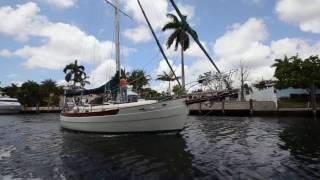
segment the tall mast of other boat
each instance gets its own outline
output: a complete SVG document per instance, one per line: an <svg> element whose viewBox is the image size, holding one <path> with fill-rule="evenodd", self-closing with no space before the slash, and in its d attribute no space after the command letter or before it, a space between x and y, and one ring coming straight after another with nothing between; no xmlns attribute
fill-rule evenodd
<svg viewBox="0 0 320 180"><path fill-rule="evenodd" d="M119 81L121 77L121 70L120 53L120 22L119 5L119 0L115 0L115 30L116 38L115 36L116 44L116 66L117 70L116 68L117 73L119 73Z"/></svg>

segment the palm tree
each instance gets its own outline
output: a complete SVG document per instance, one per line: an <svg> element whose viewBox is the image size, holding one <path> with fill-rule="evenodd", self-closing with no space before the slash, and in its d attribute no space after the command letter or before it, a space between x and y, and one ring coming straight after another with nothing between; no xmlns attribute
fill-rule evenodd
<svg viewBox="0 0 320 180"><path fill-rule="evenodd" d="M182 92L183 94L182 89L179 85L174 85L176 86L173 86L172 90L174 94L174 95L179 96L181 95Z"/></svg>
<svg viewBox="0 0 320 180"><path fill-rule="evenodd" d="M190 40L189 35L192 34L196 37L197 37L197 35L196 31L191 28L190 27L186 22L187 16L183 16L184 20L184 21L179 20L174 14L167 14L167 17L171 19L162 29L162 31L171 30L173 30L173 32L169 37L166 43L168 49L169 48L170 48L173 43L175 42L175 50L177 50L179 45L180 45L181 49L181 55L182 75L182 86L184 92L185 90L185 81L184 62L184 51L185 51L189 48L190 44Z"/></svg>
<svg viewBox="0 0 320 180"><path fill-rule="evenodd" d="M20 89L17 85L17 84L12 83L11 86L8 86L1 89L8 95L8 96L16 98L18 97Z"/></svg>
<svg viewBox="0 0 320 180"><path fill-rule="evenodd" d="M43 102L44 100L47 104L47 106L51 106L49 105L53 102L56 104L56 100L58 96L59 96L59 88L57 86L56 81L55 81L51 79L47 79L47 80L42 81L40 87L40 91L43 96Z"/></svg>
<svg viewBox="0 0 320 180"><path fill-rule="evenodd" d="M85 67L81 65L78 65L77 61L76 59L74 63L71 63L64 68L64 70L63 70L66 75L65 78L66 81L68 82L72 81L73 83L74 88L78 82L82 88L83 87L87 84L90 84L90 82L86 80L89 78L86 74L85 71Z"/></svg>
<svg viewBox="0 0 320 180"><path fill-rule="evenodd" d="M32 107L32 106L36 106L38 107L40 105L41 97L39 92L40 88L39 84L37 82L33 81L27 81L22 84L20 93L19 94L19 98L18 98L22 105Z"/></svg>
<svg viewBox="0 0 320 180"><path fill-rule="evenodd" d="M145 73L143 70L134 70L129 74L128 79L128 84L131 85L132 85L132 89L138 91L136 92L140 92L142 90L143 86L148 85L150 80L152 79L147 75Z"/></svg>
<svg viewBox="0 0 320 180"><path fill-rule="evenodd" d="M171 72L168 74L167 72L163 71L163 74L158 75L158 78L156 80L166 81L169 82L169 86L168 91L171 96L171 81L173 81L178 80L173 76L175 75ZM181 78L179 77L178 77L176 78Z"/></svg>

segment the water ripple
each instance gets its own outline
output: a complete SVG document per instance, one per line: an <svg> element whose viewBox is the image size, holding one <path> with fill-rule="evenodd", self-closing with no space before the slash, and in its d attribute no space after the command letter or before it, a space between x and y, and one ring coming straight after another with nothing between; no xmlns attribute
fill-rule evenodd
<svg viewBox="0 0 320 180"><path fill-rule="evenodd" d="M320 179L320 127L318 122L303 118L259 118L237 117L189 117L187 127L178 135L167 134L163 135L109 135L78 133L62 130L60 127L58 114L43 114L35 115L0 116L0 179L146 179L302 179Z"/></svg>

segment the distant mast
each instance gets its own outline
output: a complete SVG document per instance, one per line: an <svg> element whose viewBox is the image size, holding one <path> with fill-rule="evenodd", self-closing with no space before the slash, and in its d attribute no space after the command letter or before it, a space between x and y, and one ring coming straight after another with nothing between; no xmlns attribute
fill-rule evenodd
<svg viewBox="0 0 320 180"><path fill-rule="evenodd" d="M116 70L119 75L119 81L121 77L121 73L120 56L120 22L119 5L119 0L115 0L115 28L116 38L115 36L116 44Z"/></svg>

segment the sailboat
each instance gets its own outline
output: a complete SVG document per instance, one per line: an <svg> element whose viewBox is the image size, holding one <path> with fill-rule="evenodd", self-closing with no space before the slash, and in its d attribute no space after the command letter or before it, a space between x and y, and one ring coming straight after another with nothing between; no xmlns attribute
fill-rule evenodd
<svg viewBox="0 0 320 180"><path fill-rule="evenodd" d="M124 133L147 132L158 132L179 131L183 129L186 122L188 112L184 97L179 99L176 99L164 101L150 100L146 100L134 102L125 102L121 101L114 103L109 103L98 106L86 105L88 106L78 106L76 105L72 108L66 108L62 111L60 116L61 126L64 128L72 130L88 132L115 133ZM117 73L121 74L120 57L120 27L119 18L120 12L118 0L116 0L114 6L115 11L116 47L116 55ZM154 33L151 27L152 32L154 36ZM141 6L140 2L138 1L139 5Z"/></svg>

